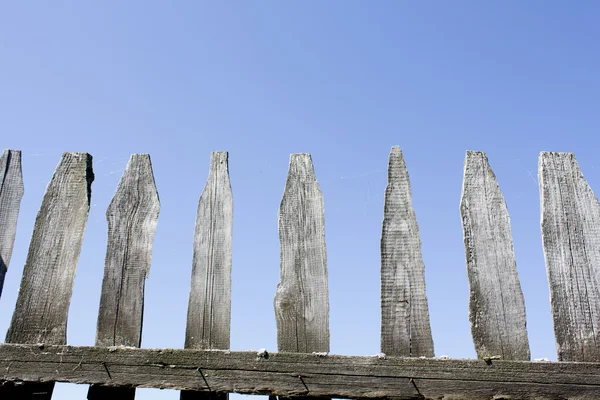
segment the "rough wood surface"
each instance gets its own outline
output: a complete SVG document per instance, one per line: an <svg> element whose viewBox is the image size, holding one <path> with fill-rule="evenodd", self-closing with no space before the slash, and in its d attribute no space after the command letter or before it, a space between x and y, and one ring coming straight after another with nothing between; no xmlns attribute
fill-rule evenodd
<svg viewBox="0 0 600 400"><path fill-rule="evenodd" d="M108 225L108 237L105 267L97 329L96 346L109 346L120 345L138 348L141 344L145 280L149 272L151 262L152 246L157 224L160 205L149 154L133 154L130 159L106 214ZM126 388L108 388L92 386L88 393L88 399L102 399L111 396L121 399L133 399L136 391Z"/></svg>
<svg viewBox="0 0 600 400"><path fill-rule="evenodd" d="M230 344L231 292L233 208L233 200L228 168L228 152L213 152L211 156L209 176L199 201L196 222L190 295L188 307L185 348L202 349L228 349ZM221 394L202 394L183 391L180 400L199 399L206 400L227 398Z"/></svg>
<svg viewBox="0 0 600 400"><path fill-rule="evenodd" d="M328 316L329 312L323 198L315 174L310 154L291 154L286 186L279 210L279 234L281 250L280 281L277 288L274 304L277 325L278 351L303 352L329 352L329 331Z"/></svg>
<svg viewBox="0 0 600 400"><path fill-rule="evenodd" d="M214 152L211 156L209 177L199 201L194 238L194 247L191 286L188 309L185 347L200 349L228 349L230 344L231 290L233 208L233 200L229 177L227 152Z"/></svg>
<svg viewBox="0 0 600 400"><path fill-rule="evenodd" d="M400 356L420 356L433 357L434 349L429 317L428 305L425 288L424 265L421 250L421 243L416 216L412 204L411 189L407 170L400 147L394 146L389 156L388 183L385 193L383 226L381 240L381 351L387 355Z"/></svg>
<svg viewBox="0 0 600 400"><path fill-rule="evenodd" d="M498 356L506 360L530 360L530 353L527 332L524 300L517 272L509 216L506 204L495 176L484 152L467 151L465 160L463 186L460 207L463 229L470 294L469 316L476 352L480 358Z"/></svg>
<svg viewBox="0 0 600 400"><path fill-rule="evenodd" d="M9 265L13 249L21 200L24 192L22 175L21 160L21 151L11 150L5 150L0 158L0 295L1 297L6 273Z"/></svg>
<svg viewBox="0 0 600 400"><path fill-rule="evenodd" d="M553 314L555 335L557 344L558 359L564 361L600 361L600 205L592 190L586 181L573 154L542 152L539 157L539 179L541 202L541 225L543 245L550 289L551 307Z"/></svg>
<svg viewBox="0 0 600 400"><path fill-rule="evenodd" d="M466 360L390 357L359 357L290 353L241 352L210 350L112 348L22 345L0 345L0 381L22 380L38 382L54 381L119 386L182 389L191 389L206 392L228 392L290 396L323 396L339 398L451 399L589 399L600 398L600 363L568 363Z"/></svg>
<svg viewBox="0 0 600 400"><path fill-rule="evenodd" d="M75 272L79 256L90 204L91 186L94 177L92 170L92 157L86 153L65 153L62 158L46 190L34 227L16 306L6 338L6 343L31 343L66 344L67 317L72 291ZM40 387L27 385L21 389L31 394L38 393L35 399L49 399L52 391L52 384ZM0 387L0 399L4 396ZM24 395L22 399L29 399L28 395Z"/></svg>

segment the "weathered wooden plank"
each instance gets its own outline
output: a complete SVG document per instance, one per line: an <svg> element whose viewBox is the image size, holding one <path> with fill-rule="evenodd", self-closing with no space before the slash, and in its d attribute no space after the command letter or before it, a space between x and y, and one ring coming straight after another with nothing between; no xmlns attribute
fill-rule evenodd
<svg viewBox="0 0 600 400"><path fill-rule="evenodd" d="M398 356L420 356L433 357L434 349L429 317L428 305L425 288L424 265L421 250L421 243L417 221L413 207L409 177L400 147L393 146L389 157L388 176L388 185L385 192L384 207L384 216L381 240L381 351L387 355Z"/></svg>
<svg viewBox="0 0 600 400"><path fill-rule="evenodd" d="M496 361L392 357L360 357L291 353L267 353L180 349L153 349L18 345L0 345L0 380L44 382L53 381L121 386L196 390L206 392L228 392L290 396L319 396L341 398L450 399L585 399L600 398L600 363L535 363L520 361Z"/></svg>
<svg viewBox="0 0 600 400"><path fill-rule="evenodd" d="M190 294L188 308L185 348L200 349L228 349L230 345L231 295L233 207L233 199L229 176L227 152L213 152L211 156L209 176L199 201L195 229L192 273ZM183 391L180 396L181 400L199 399L207 400L228 398L225 394L187 392Z"/></svg>
<svg viewBox="0 0 600 400"><path fill-rule="evenodd" d="M277 288L274 304L277 325L278 351L304 352L329 352L329 327L328 318L329 312L323 198L315 174L310 154L291 154L287 181L279 212L279 234L281 249L280 281Z"/></svg>
<svg viewBox="0 0 600 400"><path fill-rule="evenodd" d="M24 192L22 175L21 160L21 151L13 150L5 150L0 158L0 296L1 296L6 273L11 259L14 243L21 200Z"/></svg>
<svg viewBox="0 0 600 400"><path fill-rule="evenodd" d="M558 359L564 361L600 361L600 204L584 177L573 154L542 152L539 157L539 179L541 203L541 225L543 245L550 289L551 307L553 313L555 337L557 344Z"/></svg>
<svg viewBox="0 0 600 400"><path fill-rule="evenodd" d="M141 339L145 280L150 270L153 242L157 224L160 204L153 174L150 156L146 154L133 154L130 159L106 214L108 225L108 240L97 330L96 345L101 346L123 345L133 347L140 347Z"/></svg>
<svg viewBox="0 0 600 400"><path fill-rule="evenodd" d="M48 186L36 219L16 306L6 338L6 343L31 343L66 344L67 317L72 291L74 276L79 256L90 204L91 186L94 177L92 169L92 156L86 153L65 153L62 158ZM35 392L36 399L50 399L53 384L40 386L27 384L22 390L30 394L21 397L25 399L33 398ZM4 396L0 387L0 399Z"/></svg>
<svg viewBox="0 0 600 400"><path fill-rule="evenodd" d="M229 177L227 152L213 152L211 156L209 177L199 201L194 238L194 247L191 286L188 309L185 347L199 349L228 349L230 344L231 290L233 207L233 200Z"/></svg>
<svg viewBox="0 0 600 400"><path fill-rule="evenodd" d="M468 151L465 158L464 175L460 207L463 229L470 294L469 316L476 352L480 358L498 356L506 360L530 360L530 353L527 332L524 300L517 272L509 216L506 204L495 176L488 162L487 156L482 152Z"/></svg>
<svg viewBox="0 0 600 400"><path fill-rule="evenodd" d="M324 223L324 207L322 194L316 178L310 154L292 154L285 188L279 211L279 233L281 252L280 281L277 287L274 304L277 328L278 351L329 353L329 316L328 285ZM317 398L312 395L298 398L297 400L325 400L328 398Z"/></svg>
<svg viewBox="0 0 600 400"><path fill-rule="evenodd" d="M109 346L120 345L134 347L139 347L141 343L145 281L150 269L153 242L157 224L160 205L153 174L150 156L146 154L133 154L130 159L106 214L108 225L108 239L105 266L97 329L96 346ZM98 386L91 386L88 393L88 400L104 399L109 396L120 399L134 399L136 389L126 388L110 388Z"/></svg>

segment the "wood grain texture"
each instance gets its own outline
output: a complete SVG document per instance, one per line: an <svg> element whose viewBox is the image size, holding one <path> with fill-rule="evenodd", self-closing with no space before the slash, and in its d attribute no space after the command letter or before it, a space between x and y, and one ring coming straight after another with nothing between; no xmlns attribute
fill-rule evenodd
<svg viewBox="0 0 600 400"><path fill-rule="evenodd" d="M94 176L92 170L92 157L86 153L65 153L62 158L46 190L34 227L16 306L6 338L6 343L31 343L66 344L67 318L75 272L79 256L90 204L91 186ZM53 384L48 385L27 385L20 389L28 393L21 398L50 399ZM5 395L0 387L0 399Z"/></svg>
<svg viewBox="0 0 600 400"><path fill-rule="evenodd" d="M97 329L96 345L101 346L123 345L133 347L140 347L141 340L145 280L150 270L153 243L160 207L159 199L154 179L150 157L146 154L133 154L130 159L106 214L108 225L108 236L105 266Z"/></svg>
<svg viewBox="0 0 600 400"><path fill-rule="evenodd" d="M389 157L388 178L384 202L384 216L381 240L381 351L387 355L398 356L418 356L433 357L434 351L425 286L424 265L421 250L421 243L417 221L413 207L409 177L400 147L393 146Z"/></svg>
<svg viewBox="0 0 600 400"><path fill-rule="evenodd" d="M517 272L509 216L505 200L484 152L468 151L465 158L464 175L460 207L463 229L467 268L470 291L469 318L476 351L479 357L499 356L506 360L530 360L530 353L527 332L524 299Z"/></svg>
<svg viewBox="0 0 600 400"><path fill-rule="evenodd" d="M109 346L120 345L140 348L142 328L145 280L150 270L153 242L157 224L160 205L153 174L150 156L146 154L132 154L106 214L108 225L108 238L96 339L96 346ZM135 390L127 388L110 388L91 386L88 395L88 399L103 399L110 396L122 399L134 399Z"/></svg>
<svg viewBox="0 0 600 400"><path fill-rule="evenodd" d="M210 350L111 348L56 346L14 345L0 345L0 380L44 382L51 381L133 387L142 387L196 390L204 392L233 392L245 394L264 394L286 396L317 396L341 398L446 399L572 399L576 400L600 398L600 363L552 363L548 362L500 361L390 357L359 357L290 353L266 353Z"/></svg>
<svg viewBox="0 0 600 400"><path fill-rule="evenodd" d="M231 293L232 245L233 213L233 200L228 169L228 152L215 152L211 154L210 169L208 180L199 201L194 238L193 262L190 294L188 308L185 347L199 349L228 349L230 344Z"/></svg>
<svg viewBox="0 0 600 400"><path fill-rule="evenodd" d="M328 317L329 311L323 199L315 174L310 154L291 154L286 186L279 210L279 233L281 252L280 281L277 288L274 304L277 325L278 351L303 352L329 352L329 330Z"/></svg>
<svg viewBox="0 0 600 400"><path fill-rule="evenodd" d="M0 158L0 296L2 295L3 285L12 254L16 234L17 222L21 201L24 191L21 162L21 151L13 150L5 150Z"/></svg>
<svg viewBox="0 0 600 400"><path fill-rule="evenodd" d="M596 197L585 179L573 154L542 152L539 157L539 177L541 208L541 225L543 246L550 289L550 295L558 357L561 361L600 361L600 259L600 206Z"/></svg>
<svg viewBox="0 0 600 400"><path fill-rule="evenodd" d="M185 348L202 349L228 349L230 345L231 293L233 209L233 199L229 176L227 152L212 152L208 179L199 201L194 238L194 243L191 285L188 307ZM227 394L219 393L201 393L190 391L181 391L180 400L227 400Z"/></svg>
<svg viewBox="0 0 600 400"><path fill-rule="evenodd" d="M65 153L62 158L47 189L36 219L16 306L6 338L6 343L33 343L66 344L66 324L74 277L88 215L93 177L92 166L92 157L86 153Z"/></svg>

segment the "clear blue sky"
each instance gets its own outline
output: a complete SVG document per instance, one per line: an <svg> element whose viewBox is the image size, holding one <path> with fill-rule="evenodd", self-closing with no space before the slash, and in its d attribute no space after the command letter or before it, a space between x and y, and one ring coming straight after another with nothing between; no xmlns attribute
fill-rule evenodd
<svg viewBox="0 0 600 400"><path fill-rule="evenodd" d="M196 206L207 176L210 151L230 151L230 171L235 203L231 348L276 350L276 330L272 303L279 274L277 215L291 152L311 152L324 196L330 289L331 352L340 354L369 355L379 353L379 249L388 151L393 144L402 146L411 178L414 204L421 232L436 356L475 357L468 321L468 291L459 207L464 154L467 149L486 151L511 213L518 269L525 297L532 358L556 358L539 224L537 154L544 150L574 152L592 188L600 188L599 140L600 122L600 52L598 47L600 4L594 1L311 1L164 2L128 1L4 2L0 7L0 117L1 147L22 150L25 188L14 253L0 303L0 337L4 337L13 309L35 216L46 186L63 151L90 152L94 157L95 181L93 185L92 205L76 278L69 320L68 343L75 345L93 345L103 268L107 227L104 214L131 153L151 153L161 206L150 275L147 284L143 347L183 347ZM87 387L58 385L56 399L84 398ZM177 399L177 392L140 390L138 399Z"/></svg>

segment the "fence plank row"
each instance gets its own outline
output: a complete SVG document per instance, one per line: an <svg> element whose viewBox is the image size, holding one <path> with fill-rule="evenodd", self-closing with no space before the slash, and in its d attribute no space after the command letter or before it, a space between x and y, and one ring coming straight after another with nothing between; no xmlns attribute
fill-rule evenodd
<svg viewBox="0 0 600 400"><path fill-rule="evenodd" d="M104 274L97 329L96 346L111 346L120 345L140 348L142 328L145 280L150 270L153 240L155 234L160 206L149 154L133 154L130 159L106 214L108 225L108 238ZM88 393L88 400L105 399L111 396L120 399L133 399L135 395L135 388L113 388L98 386L91 386Z"/></svg>
<svg viewBox="0 0 600 400"><path fill-rule="evenodd" d="M413 208L409 177L400 146L393 146L389 157L388 178L384 202L384 217L381 241L381 351L387 355L400 356L431 357L435 354L430 324L428 305L425 288L424 265L421 250L421 243L416 215Z"/></svg>
<svg viewBox="0 0 600 400"><path fill-rule="evenodd" d="M577 361L596 362L600 361L600 252L600 204L584 177L573 154L542 152L539 157L539 179L541 202L541 222L542 238L550 289L551 307L553 315L555 336L557 344L558 359L562 361Z"/></svg>
<svg viewBox="0 0 600 400"><path fill-rule="evenodd" d="M463 228L470 293L469 316L472 334L477 354L480 358L498 356L506 360L530 360L530 353L527 332L524 299L517 272L509 216L505 200L484 152L468 151L465 160L463 185L460 206Z"/></svg>
<svg viewBox="0 0 600 400"><path fill-rule="evenodd" d="M22 197L24 192L22 175L21 158L21 151L13 150L5 150L0 158L0 297L2 294L4 281L13 251L17 225L17 221Z"/></svg>
<svg viewBox="0 0 600 400"><path fill-rule="evenodd" d="M199 201L194 238L193 262L190 294L188 308L185 348L194 349L228 349L230 345L231 295L233 200L228 168L228 152L212 152L208 179ZM223 400L227 398L227 394L205 393L198 393L190 391L181 391L180 400Z"/></svg>
<svg viewBox="0 0 600 400"><path fill-rule="evenodd" d="M92 157L86 153L65 153L62 158L48 186L36 219L16 306L6 338L6 343L31 343L66 344L67 317L72 291L75 272L80 252L90 204L91 185L94 178L92 170ZM53 388L53 383L41 385L25 385L23 399L50 399ZM0 399L4 396L0 387Z"/></svg>
<svg viewBox="0 0 600 400"><path fill-rule="evenodd" d="M373 357L323 356L314 354L241 352L209 350L185 350L51 346L0 345L0 372L3 380L53 381L121 386L129 386L254 394L267 394L285 396L317 396L343 398L449 399L587 399L600 398L600 363L537 363L518 361L495 361L392 357L383 358Z"/></svg>

